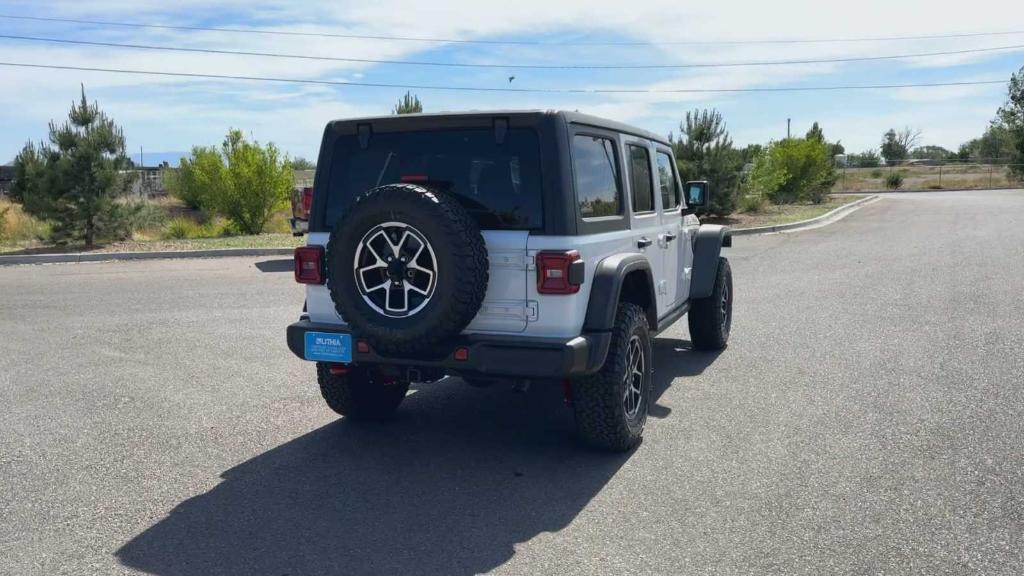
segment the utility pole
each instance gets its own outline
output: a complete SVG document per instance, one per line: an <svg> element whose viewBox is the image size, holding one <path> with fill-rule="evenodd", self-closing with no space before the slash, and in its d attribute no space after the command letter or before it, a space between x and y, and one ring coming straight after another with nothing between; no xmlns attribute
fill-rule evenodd
<svg viewBox="0 0 1024 576"><path fill-rule="evenodd" d="M143 146L140 145L140 164L139 168L140 168L144 167L144 163Z"/></svg>
<svg viewBox="0 0 1024 576"><path fill-rule="evenodd" d="M790 131L791 122L791 118L787 118L787 139L790 139L791 135L791 129Z"/></svg>

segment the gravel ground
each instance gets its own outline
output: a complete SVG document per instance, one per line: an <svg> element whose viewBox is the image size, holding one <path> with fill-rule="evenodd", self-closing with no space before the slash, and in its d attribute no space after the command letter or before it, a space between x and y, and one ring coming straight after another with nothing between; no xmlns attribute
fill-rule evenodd
<svg viewBox="0 0 1024 576"><path fill-rule="evenodd" d="M1024 561L1024 192L1003 191L888 196L829 226L796 233L738 238L730 252L737 296L731 346L719 355L689 351L685 322L659 338L655 346L658 394L643 444L632 454L608 456L578 448L569 435L571 425L556 388L536 387L521 395L500 386L480 391L452 378L414 390L391 425L359 426L333 417L319 399L311 366L289 355L283 329L300 311L303 291L291 281L289 261L245 258L9 267L0 273L0 573L22 575L145 572L164 575L253 574L624 574L1021 574Z"/></svg>

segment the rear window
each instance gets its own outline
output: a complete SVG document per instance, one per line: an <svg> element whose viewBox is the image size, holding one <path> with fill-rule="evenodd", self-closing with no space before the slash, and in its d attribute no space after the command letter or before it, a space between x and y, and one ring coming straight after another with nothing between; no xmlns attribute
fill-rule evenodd
<svg viewBox="0 0 1024 576"><path fill-rule="evenodd" d="M534 130L526 128L509 128L502 144L497 144L493 129L467 129L414 131L372 134L367 148L360 148L357 135L342 135L336 142L330 174L329 191L324 223L330 229L355 196L376 186L401 182L420 183L455 195L476 219L482 229L539 229L543 227L542 189L538 136Z"/></svg>

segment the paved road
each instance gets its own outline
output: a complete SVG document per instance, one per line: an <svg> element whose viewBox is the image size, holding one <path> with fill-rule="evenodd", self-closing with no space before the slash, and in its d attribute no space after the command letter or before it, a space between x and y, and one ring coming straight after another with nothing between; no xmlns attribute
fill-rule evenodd
<svg viewBox="0 0 1024 576"><path fill-rule="evenodd" d="M1024 192L972 192L889 196L828 227L797 233L738 239L731 252L737 291L733 343L719 356L690 351L682 325L656 344L658 397L643 446L630 455L608 456L577 449L557 390L477 390L454 379L415 390L392 425L364 428L332 417L318 398L311 367L290 356L284 345L283 326L295 317L303 299L284 261L237 259L36 266L0 270L0 574L33 574L146 572L164 575L253 574L586 574L609 573L720 574L1020 574L1024 567Z"/></svg>

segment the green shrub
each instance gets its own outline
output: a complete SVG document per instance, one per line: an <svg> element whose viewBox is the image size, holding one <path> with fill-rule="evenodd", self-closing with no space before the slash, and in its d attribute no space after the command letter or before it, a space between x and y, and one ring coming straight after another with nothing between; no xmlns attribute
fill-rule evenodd
<svg viewBox="0 0 1024 576"><path fill-rule="evenodd" d="M164 170L162 177L164 185L172 195L193 209L208 211L215 209L216 199L224 185L226 168L220 154L215 147L194 146L190 158L182 158L178 170Z"/></svg>
<svg viewBox="0 0 1024 576"><path fill-rule="evenodd" d="M902 174L898 172L893 172L888 175L885 180L886 187L891 190L897 190L903 187L904 182L904 178Z"/></svg>
<svg viewBox="0 0 1024 576"><path fill-rule="evenodd" d="M738 208L740 212L747 213L758 213L764 210L767 204L766 198L760 194L747 194L740 198Z"/></svg>
<svg viewBox="0 0 1024 576"><path fill-rule="evenodd" d="M829 153L829 148L826 144L813 140L790 138L781 141L771 143L763 154L758 157L750 174L750 187L752 192L763 195L771 202L777 204L793 203L798 201L820 203L826 200L829 191L836 181L836 175Z"/></svg>
<svg viewBox="0 0 1024 576"><path fill-rule="evenodd" d="M163 228L167 220L167 212L161 207L148 200L139 200L126 203L128 210L130 228L134 232L146 230L155 230Z"/></svg>
<svg viewBox="0 0 1024 576"><path fill-rule="evenodd" d="M860 154L854 154L850 156L849 161L851 165L862 168L875 168L881 165L881 159L878 153L874 149L869 149Z"/></svg>
<svg viewBox="0 0 1024 576"><path fill-rule="evenodd" d="M215 213L231 220L235 230L248 234L261 234L275 212L285 207L293 184L293 173L290 163L272 143L267 145L246 141L240 130L230 130L220 150L210 147L194 147L190 158L182 160L178 173L166 176L165 184L171 192L189 206L207 213Z"/></svg>
<svg viewBox="0 0 1024 576"><path fill-rule="evenodd" d="M166 239L186 239L199 237L202 226L189 218L179 217L171 220L168 224L163 236Z"/></svg>
<svg viewBox="0 0 1024 576"><path fill-rule="evenodd" d="M870 172L870 177L878 179L878 178L882 178L884 174L883 170L879 169L875 169Z"/></svg>
<svg viewBox="0 0 1024 576"><path fill-rule="evenodd" d="M225 237L238 235L238 231L232 222L221 219L212 219L204 223L200 223L188 217L178 217L171 220L167 225L162 235L163 239L196 239Z"/></svg>
<svg viewBox="0 0 1024 576"><path fill-rule="evenodd" d="M224 142L223 153L228 165L226 185L220 190L220 196L216 203L218 213L228 218L239 232L246 234L261 234L275 212L286 206L293 183L293 173L286 158L282 157L275 145L271 143L263 146L258 143L246 141L239 130L231 130Z"/></svg>

